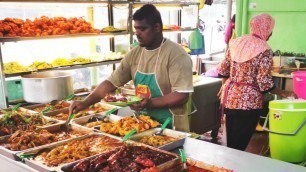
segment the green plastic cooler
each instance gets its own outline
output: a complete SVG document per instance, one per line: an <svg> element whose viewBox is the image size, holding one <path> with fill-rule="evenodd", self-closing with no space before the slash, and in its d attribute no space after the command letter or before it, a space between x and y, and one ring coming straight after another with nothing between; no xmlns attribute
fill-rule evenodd
<svg viewBox="0 0 306 172"><path fill-rule="evenodd" d="M263 126L264 130L269 131L269 140L271 157L277 159L288 162L298 163L299 162L306 161L306 100L275 100L269 102L269 113ZM269 129L266 128L267 120L269 120Z"/></svg>

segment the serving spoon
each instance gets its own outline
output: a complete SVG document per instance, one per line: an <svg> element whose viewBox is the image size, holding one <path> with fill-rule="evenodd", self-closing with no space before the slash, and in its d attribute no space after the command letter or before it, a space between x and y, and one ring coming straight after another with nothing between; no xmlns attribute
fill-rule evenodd
<svg viewBox="0 0 306 172"><path fill-rule="evenodd" d="M182 172L187 172L188 171L187 164L187 160L186 155L183 149L179 149L181 160L181 161L183 164L183 168Z"/></svg>
<svg viewBox="0 0 306 172"><path fill-rule="evenodd" d="M157 132L154 134L153 133L154 136L159 135L163 135L163 132L168 124L172 119L171 117L168 117L164 123L162 125L161 130Z"/></svg>
<svg viewBox="0 0 306 172"><path fill-rule="evenodd" d="M60 129L64 131L66 133L69 131L70 127L70 123L71 119L73 119L75 115L75 113L74 115L73 113L69 115L68 118L64 124L60 126Z"/></svg>
<svg viewBox="0 0 306 172"><path fill-rule="evenodd" d="M53 100L49 103L54 106L54 105L58 104L62 104L64 101L68 101L75 97L75 95L73 94L71 94L61 100Z"/></svg>
<svg viewBox="0 0 306 172"><path fill-rule="evenodd" d="M118 110L118 108L114 108L110 110L105 113L105 114L101 119L101 121L104 121L109 118L110 115L117 110Z"/></svg>

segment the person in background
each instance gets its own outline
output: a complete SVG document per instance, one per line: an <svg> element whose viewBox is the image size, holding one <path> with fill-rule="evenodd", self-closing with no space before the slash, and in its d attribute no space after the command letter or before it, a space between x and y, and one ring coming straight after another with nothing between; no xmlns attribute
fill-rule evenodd
<svg viewBox="0 0 306 172"><path fill-rule="evenodd" d="M235 14L234 14L231 19L226 29L225 36L225 43L228 45L231 39L235 39L236 38L235 29Z"/></svg>
<svg viewBox="0 0 306 172"><path fill-rule="evenodd" d="M270 38L275 24L274 19L268 14L261 14L252 18L250 22L250 28L251 34L240 37L233 40L230 43L224 59L218 68L219 76L223 78L222 87L219 93L221 100L222 106L226 115L226 129L227 145L228 147L240 150L245 150L250 140L262 112L263 104L263 94L270 92L281 96L282 97L296 97L296 95L292 92L281 90L274 85L271 74L273 53L266 41Z"/></svg>
<svg viewBox="0 0 306 172"><path fill-rule="evenodd" d="M133 17L135 32L139 45L134 48L124 57L119 66L111 75L108 79L104 81L87 97L82 101L74 101L70 107L69 113L75 113L101 100L108 94L115 91L119 87L133 79L135 86L137 95L143 98L142 102L129 106L134 110L144 112L152 118L162 123L169 117L172 117L172 121L167 127L182 131L189 131L189 124L187 108L187 102L189 97L189 93L193 92L192 73L192 63L191 59L181 46L164 37L162 31L163 25L160 13L154 5L146 4L134 13Z"/></svg>

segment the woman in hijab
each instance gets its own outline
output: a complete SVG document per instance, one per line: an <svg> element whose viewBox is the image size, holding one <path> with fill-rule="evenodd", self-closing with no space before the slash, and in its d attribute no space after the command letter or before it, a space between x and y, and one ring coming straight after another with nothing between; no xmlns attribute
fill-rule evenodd
<svg viewBox="0 0 306 172"><path fill-rule="evenodd" d="M250 22L250 28L251 34L243 36L239 38L231 40L229 44L229 49L227 50L225 59L223 60L218 69L219 76L223 78L223 85L221 91L220 89L221 95L222 110L226 116L227 146L239 150L245 150L250 140L262 112L263 102L263 94L270 92L285 97L297 96L294 93L281 90L274 85L271 74L273 52L266 42L272 34L275 22L273 18L268 14L261 14L252 18Z"/></svg>

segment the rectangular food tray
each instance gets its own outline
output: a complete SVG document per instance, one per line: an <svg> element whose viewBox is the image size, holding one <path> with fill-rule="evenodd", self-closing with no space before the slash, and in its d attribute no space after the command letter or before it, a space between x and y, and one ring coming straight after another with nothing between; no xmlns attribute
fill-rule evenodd
<svg viewBox="0 0 306 172"><path fill-rule="evenodd" d="M183 146L184 142L185 142L185 138L190 136L191 134L183 132L173 130L169 129L165 129L163 132L163 135L168 136L174 138L178 139L177 140L173 142L171 142L167 144L160 146L158 148L163 150L170 151L182 146ZM141 139L145 136L151 136L156 133L160 131L162 129L160 128L154 128L152 129L138 133L132 136L131 137L130 139L134 141L140 142Z"/></svg>
<svg viewBox="0 0 306 172"><path fill-rule="evenodd" d="M233 170L230 170L222 167L218 167L213 165L207 164L204 162L196 160L191 158L187 158L187 162L188 164L199 168L204 169L208 171L215 172L221 172L219 171L226 172L233 172Z"/></svg>
<svg viewBox="0 0 306 172"><path fill-rule="evenodd" d="M21 160L20 159L17 155L19 153L29 151L33 149L39 149L40 147L52 145L56 144L59 142L66 141L64 140L60 140L62 141L55 142L48 144L39 146L32 148L27 149L20 151L13 151L6 148L2 146L0 146L0 154L5 156L11 159L17 160ZM61 125L64 125L63 122L59 122L61 123L55 124L57 125L45 126L40 129L45 129L50 132L55 132L61 130ZM72 124L71 127L72 130L77 131L83 132L89 134L93 132L93 131L86 128L80 127L77 125ZM7 141L11 136L12 135L8 135L6 136L0 137L0 143L3 143ZM72 138L68 138L70 139L65 139L67 140L74 139Z"/></svg>
<svg viewBox="0 0 306 172"><path fill-rule="evenodd" d="M57 142L56 144L42 146L39 148L34 148L30 150L21 152L27 154L31 153L35 153L42 149L48 148L52 148L51 149L57 146L59 146L67 143L73 140L79 140L87 138L91 136L97 135L103 137L110 137L115 139L119 141L123 141L120 138L107 135L106 135L102 133L94 133L90 134L67 140L61 142ZM37 170L38 171L42 172L57 171L61 171L61 168L65 165L69 164L71 163L62 164L58 165L60 166L52 167L48 167L47 165L43 164L43 161L41 161L30 159L25 159L25 163L29 166ZM20 152L19 154L16 155L20 155ZM74 162L70 162L72 163Z"/></svg>
<svg viewBox="0 0 306 172"><path fill-rule="evenodd" d="M163 171L179 164L180 162L180 160L177 154L176 154L159 149L151 146L136 142L132 141L127 141L127 144L131 146L141 146L146 147L159 152L170 155L174 156L175 158L171 160L157 166L157 168L159 171ZM83 160L93 159L94 158L100 155L101 154L97 154L97 155L73 162L62 166L61 170L65 172L70 172L75 165L79 162Z"/></svg>
<svg viewBox="0 0 306 172"><path fill-rule="evenodd" d="M78 125L80 125L87 128L87 127L83 125L87 124L89 121L96 120L101 120L104 116L104 114L95 114L97 115L87 116L75 119L72 120L72 123L74 123ZM108 118L108 120L110 123L114 123L118 122L118 121L123 119L128 116L122 116L111 114ZM101 125L98 124L92 128L93 131L98 132L104 133L106 135L110 135L116 137L120 137L122 138L124 136L117 134L112 134L101 131ZM147 131L153 129L153 128L143 131L138 132L141 133L142 133ZM179 134L187 134L188 136L191 134L183 133L176 133ZM134 118L133 116L132 118Z"/></svg>
<svg viewBox="0 0 306 172"><path fill-rule="evenodd" d="M83 117L78 117L75 119L86 117L90 117L95 115L96 114L105 114L108 110L110 110L114 108L119 108L117 109L121 108L116 106L103 103L100 103L100 102L95 105L98 106L99 106L107 110L107 111L104 111L96 113L94 112L89 110L88 113L91 115L81 116ZM45 113L45 116L51 117L61 113L69 113L69 108L64 108L66 109L63 109L55 111Z"/></svg>
<svg viewBox="0 0 306 172"><path fill-rule="evenodd" d="M33 109L41 107L46 106L46 104L36 104L34 105L24 106L23 108L31 110L36 112L38 112ZM69 110L69 107L64 107L66 108L59 109L55 109L48 111L51 112L56 112L54 113L67 109ZM40 113L39 111L38 113Z"/></svg>
<svg viewBox="0 0 306 172"><path fill-rule="evenodd" d="M30 115L33 114L37 114L37 112L29 109L27 109L23 107L19 107L17 110L17 111L21 111L22 112ZM3 111L8 111L8 112L13 110L11 108L7 108L5 109L0 109ZM1 111L0 113L0 118L4 115Z"/></svg>
<svg viewBox="0 0 306 172"><path fill-rule="evenodd" d="M53 122L53 124L41 126L40 128L42 128L55 125L62 124L63 122L59 120L53 119L49 117L45 116L42 116L43 119L48 122L51 121ZM39 116L40 114L34 111L28 109L20 108L19 109L23 112L24 112L28 115L34 115ZM10 136L8 135L4 135L4 136L0 136L0 139L3 137L5 138L6 136ZM0 115L0 120L3 116L4 115Z"/></svg>
<svg viewBox="0 0 306 172"><path fill-rule="evenodd" d="M117 137L121 137L117 135L114 135L100 131L100 125L95 126L91 128L84 126L86 124L90 121L93 120L100 120L105 116L103 115L97 114L95 115L85 116L80 118L74 119L73 118L72 123L79 126L80 127L85 128L91 130L95 132L99 132L103 133L108 136ZM123 117L116 115L111 114L108 119L110 123L111 122L113 123L117 121L118 121L123 118Z"/></svg>
<svg viewBox="0 0 306 172"><path fill-rule="evenodd" d="M84 125L90 122L92 122L92 120L100 120L98 121L102 120L102 118L106 115L96 114L94 115L86 116L78 118L72 120L72 124L73 123L86 127ZM108 118L109 122L114 123L118 121L124 117L122 117L117 115L111 114L110 115Z"/></svg>

